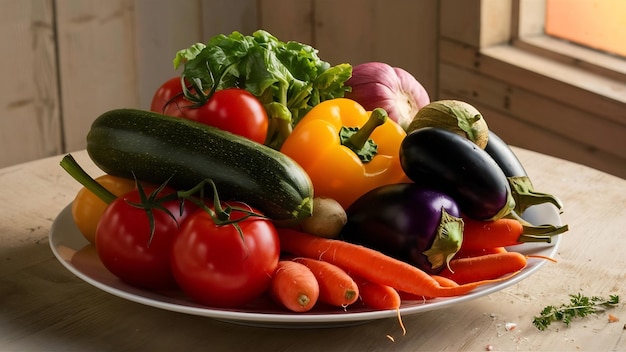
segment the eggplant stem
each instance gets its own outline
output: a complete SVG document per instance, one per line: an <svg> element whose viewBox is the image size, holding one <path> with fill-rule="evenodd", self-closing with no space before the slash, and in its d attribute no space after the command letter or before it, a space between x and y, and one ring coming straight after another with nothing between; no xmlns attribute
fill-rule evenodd
<svg viewBox="0 0 626 352"><path fill-rule="evenodd" d="M560 211L562 209L563 205L560 199L553 195L535 191L530 178L526 176L515 176L507 178L511 188L512 194L515 200L515 209L518 213L522 214L525 210L531 206L544 203L550 203L557 207Z"/></svg>
<svg viewBox="0 0 626 352"><path fill-rule="evenodd" d="M452 271L449 264L452 259L460 249L462 244L464 224L463 220L450 214L442 206L441 213L441 217L436 235L430 248L422 253L426 256L431 265L432 269L437 269L445 264L448 269Z"/></svg>

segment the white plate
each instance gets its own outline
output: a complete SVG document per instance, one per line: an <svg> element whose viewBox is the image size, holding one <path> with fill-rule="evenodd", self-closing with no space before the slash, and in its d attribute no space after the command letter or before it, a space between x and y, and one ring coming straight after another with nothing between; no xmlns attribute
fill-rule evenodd
<svg viewBox="0 0 626 352"><path fill-rule="evenodd" d="M397 317L396 310L377 311L362 307L350 307L346 310L320 306L307 313L293 313L280 309L268 300L261 300L243 309L221 309L204 306L195 303L179 292L158 292L139 289L123 283L108 271L100 261L94 247L87 242L74 224L71 213L71 206L67 205L58 216L52 225L49 237L51 249L59 261L71 272L88 283L102 290L119 297L142 304L166 310L207 317L230 322L248 325L278 327L303 327L307 328L352 325L383 318ZM519 274L503 282L482 286L463 296L428 300L403 301L400 310L401 315L405 316L458 304L504 289L528 277L538 270L547 260L529 258L527 267ZM542 204L530 208L524 213L524 218L534 224L547 224L562 225L558 210L550 204ZM531 243L519 245L511 249L522 253L553 257L557 250L561 238L557 235L551 244L541 243Z"/></svg>

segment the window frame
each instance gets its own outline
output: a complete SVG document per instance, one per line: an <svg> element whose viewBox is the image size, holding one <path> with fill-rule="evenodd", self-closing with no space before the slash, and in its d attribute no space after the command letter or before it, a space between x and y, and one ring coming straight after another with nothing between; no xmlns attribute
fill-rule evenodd
<svg viewBox="0 0 626 352"><path fill-rule="evenodd" d="M546 0L514 0L512 10L511 45L521 49L564 64L616 80L626 81L626 58L602 52L545 34L544 29Z"/></svg>

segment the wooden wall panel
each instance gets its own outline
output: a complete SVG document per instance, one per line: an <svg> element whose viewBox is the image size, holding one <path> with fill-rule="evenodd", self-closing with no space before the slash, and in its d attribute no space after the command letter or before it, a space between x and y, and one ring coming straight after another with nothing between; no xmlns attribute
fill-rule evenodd
<svg viewBox="0 0 626 352"><path fill-rule="evenodd" d="M62 99L63 127L65 139L65 148L70 151L84 148L86 132L95 118L107 110L122 107L139 107L139 101L136 60L137 56L135 41L134 1L130 0L57 0L58 51Z"/></svg>
<svg viewBox="0 0 626 352"><path fill-rule="evenodd" d="M228 34L234 31L238 31L244 34L250 34L257 29L258 23L258 2L263 0L201 0L202 8L201 14L202 18L203 41L207 40L211 37L218 34Z"/></svg>
<svg viewBox="0 0 626 352"><path fill-rule="evenodd" d="M413 74L424 86L432 97L436 96L437 88L436 55L438 19L438 2L434 0L418 1L396 0L383 1L371 0L351 0L338 2L333 0L316 0L314 18L315 24L315 45L329 62L336 64L343 62L357 64L369 61L382 61L405 69ZM334 11L327 11L330 7Z"/></svg>
<svg viewBox="0 0 626 352"><path fill-rule="evenodd" d="M300 0L296 1L290 0L262 0L258 2L259 6L258 11L258 27L271 33L282 41L296 41L315 46L314 29L314 14L315 0ZM325 57L326 53L319 53L321 59L328 61Z"/></svg>
<svg viewBox="0 0 626 352"><path fill-rule="evenodd" d="M0 132L0 167L62 152L62 139L60 131L59 97L55 50L52 0L4 0L0 6L0 45L4 53L0 57Z"/></svg>
<svg viewBox="0 0 626 352"><path fill-rule="evenodd" d="M163 82L181 73L174 70L172 61L177 51L190 46L195 43L204 41L203 34L202 3L198 0L158 1L149 0L136 0L134 8L135 27L134 32L134 45L136 49L136 71L138 83L139 107L148 110L154 93Z"/></svg>

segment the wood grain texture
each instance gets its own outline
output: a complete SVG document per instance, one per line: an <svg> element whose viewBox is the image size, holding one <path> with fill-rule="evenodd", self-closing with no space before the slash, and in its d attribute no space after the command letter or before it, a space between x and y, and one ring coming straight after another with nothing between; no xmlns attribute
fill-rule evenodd
<svg viewBox="0 0 626 352"><path fill-rule="evenodd" d="M278 38L283 41L296 41L315 46L314 29L314 14L315 0L301 0L297 1L287 0L263 0L258 2L258 22L259 28L268 31ZM320 57L325 60L324 53L319 53Z"/></svg>
<svg viewBox="0 0 626 352"><path fill-rule="evenodd" d="M203 42L215 35L222 34L229 34L234 31L238 31L244 34L250 34L258 28L258 1L254 0L200 0L202 8L201 17L202 15L202 24Z"/></svg>
<svg viewBox="0 0 626 352"><path fill-rule="evenodd" d="M4 54L0 58L0 76L2 80L0 84L0 167L56 154L62 151L62 141L56 56L52 4L52 0L9 0L2 3L0 13L0 44Z"/></svg>
<svg viewBox="0 0 626 352"><path fill-rule="evenodd" d="M113 0L109 1L87 0L58 0L57 5L58 49L60 79L62 94L63 130L66 150L71 151L84 148L86 132L95 118L106 111L115 108L126 107L130 108L139 107L139 100L136 61L137 54L134 36L134 2L130 0Z"/></svg>
<svg viewBox="0 0 626 352"><path fill-rule="evenodd" d="M494 350L519 351L617 351L626 350L626 338L622 323L626 317L626 306L622 305L609 311L621 319L619 323L609 323L605 313L574 321L569 329L557 324L542 333L531 325L532 318L546 305L563 303L568 300L568 294L580 292L589 295L623 294L623 283L626 278L626 259L622 254L621 235L626 224L623 211L626 207L625 180L576 164L515 147L516 153L531 177L536 189L556 194L565 204L562 220L570 226L570 231L564 234L556 258L558 263L548 263L532 276L504 290L460 305L402 318L408 333L404 336L395 318L378 320L355 326L320 329L276 329L236 325L201 317L166 311L131 302L101 291L73 276L54 259L47 242L48 231L55 217L73 198L79 187L58 165L61 155L0 170L0 182L4 187L3 195L5 202L0 203L0 301L2 305L0 316L0 345L2 350L52 350L75 351L147 350L154 351L188 350L323 351L485 351L490 345ZM99 173L83 151L73 155L94 176ZM505 330L505 323L517 323L515 330Z"/></svg>
<svg viewBox="0 0 626 352"><path fill-rule="evenodd" d="M174 76L180 75L180 69L175 71L172 61L177 51L184 49L198 42L203 42L203 32L202 5L200 1L195 0L189 1L170 1L136 0L134 8L135 27L134 32L134 45L137 53L135 66L137 73L139 101L139 107L143 109L149 109L154 93L162 83Z"/></svg>

